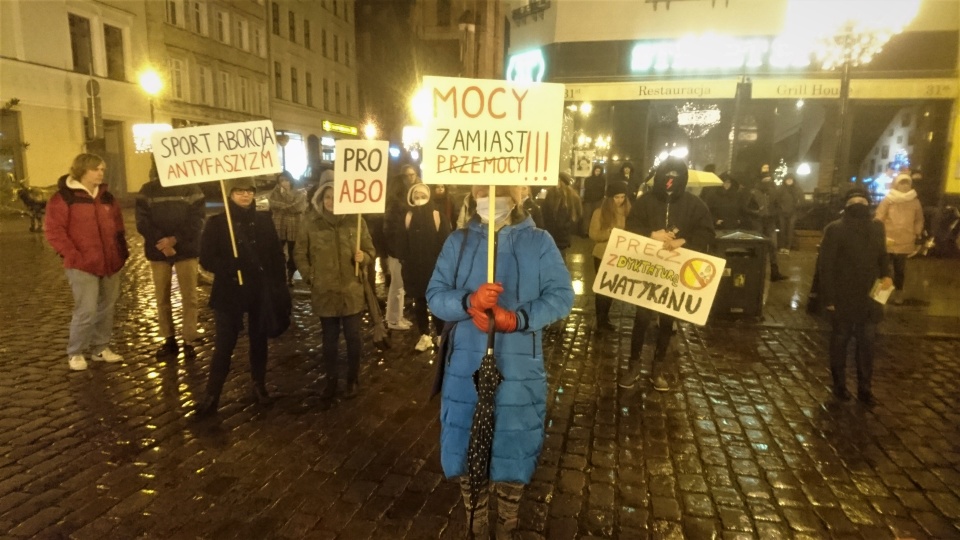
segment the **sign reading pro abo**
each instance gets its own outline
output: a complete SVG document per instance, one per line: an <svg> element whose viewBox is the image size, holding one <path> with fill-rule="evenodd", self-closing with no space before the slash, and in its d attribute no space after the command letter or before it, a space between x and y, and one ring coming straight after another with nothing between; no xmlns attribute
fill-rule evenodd
<svg viewBox="0 0 960 540"><path fill-rule="evenodd" d="M203 126L152 132L151 142L161 184L166 187L204 182L279 173L282 169L272 122L268 120Z"/></svg>
<svg viewBox="0 0 960 540"><path fill-rule="evenodd" d="M425 95L429 102L429 118L425 124L422 170L425 182L447 184L518 185L552 185L557 182L560 162L560 143L563 115L564 85L548 83L515 83L499 80L472 79L424 76Z"/></svg>
<svg viewBox="0 0 960 540"><path fill-rule="evenodd" d="M385 209L389 155L389 141L337 140L335 152L334 187L334 214L338 215L358 213L383 213Z"/></svg>
<svg viewBox="0 0 960 540"><path fill-rule="evenodd" d="M663 250L661 242L619 229L613 229L593 286L594 292L700 325L706 324L726 264L724 259L681 248L671 251Z"/></svg>

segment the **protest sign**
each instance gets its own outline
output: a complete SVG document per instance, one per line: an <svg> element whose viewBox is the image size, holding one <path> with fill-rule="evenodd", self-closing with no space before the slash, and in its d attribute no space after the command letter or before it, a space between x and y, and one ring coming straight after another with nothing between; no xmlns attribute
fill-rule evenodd
<svg viewBox="0 0 960 540"><path fill-rule="evenodd" d="M613 229L593 285L594 292L700 325L706 323L718 288L726 260L683 248L670 251L662 249L662 242L619 229Z"/></svg>
<svg viewBox="0 0 960 540"><path fill-rule="evenodd" d="M389 141L351 140L339 140L336 144L334 178L334 215L360 213L381 213L385 212L386 180L389 161Z"/></svg>
<svg viewBox="0 0 960 540"><path fill-rule="evenodd" d="M429 119L425 124L422 170L425 182L446 184L521 185L555 185L558 179L560 160L560 141L563 117L564 85L545 83L522 84L499 80L435 77L424 77L424 90L429 102Z"/></svg>
<svg viewBox="0 0 960 540"><path fill-rule="evenodd" d="M212 181L279 173L282 169L272 122L268 120L212 125L177 129L169 131L157 131L151 134L151 143L161 183L165 187Z"/></svg>
<svg viewBox="0 0 960 540"><path fill-rule="evenodd" d="M575 167L574 176L579 177L586 177L591 176L593 166L593 162L595 158L595 150L575 151Z"/></svg>

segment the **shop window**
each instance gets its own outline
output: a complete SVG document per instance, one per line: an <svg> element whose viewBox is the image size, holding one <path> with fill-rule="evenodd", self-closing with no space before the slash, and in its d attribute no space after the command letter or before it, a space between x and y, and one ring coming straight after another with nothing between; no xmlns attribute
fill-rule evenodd
<svg viewBox="0 0 960 540"><path fill-rule="evenodd" d="M92 66L93 60L90 21L88 18L83 17L73 14L68 14L73 66L73 71L86 74L92 74Z"/></svg>
<svg viewBox="0 0 960 540"><path fill-rule="evenodd" d="M121 81L125 80L125 70L123 46L123 33L121 29L110 25L104 24L104 40L106 53L107 67L107 77L111 79Z"/></svg>

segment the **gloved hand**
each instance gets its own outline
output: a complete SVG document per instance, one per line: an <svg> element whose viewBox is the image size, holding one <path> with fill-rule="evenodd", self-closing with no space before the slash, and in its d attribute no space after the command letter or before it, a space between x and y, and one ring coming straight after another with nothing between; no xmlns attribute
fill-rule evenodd
<svg viewBox="0 0 960 540"><path fill-rule="evenodd" d="M497 305L497 301L499 294L503 292L503 286L499 283L484 283L478 287L476 291L469 296L468 303L470 308L474 308L481 311L492 308Z"/></svg>
<svg viewBox="0 0 960 540"><path fill-rule="evenodd" d="M482 333L487 333L489 329L489 319L484 309L483 310L472 307L468 309L468 313L472 318L473 323Z"/></svg>
<svg viewBox="0 0 960 540"><path fill-rule="evenodd" d="M499 332L509 333L517 330L518 321L516 312L505 309L495 305L492 309L494 314L495 324L496 330Z"/></svg>

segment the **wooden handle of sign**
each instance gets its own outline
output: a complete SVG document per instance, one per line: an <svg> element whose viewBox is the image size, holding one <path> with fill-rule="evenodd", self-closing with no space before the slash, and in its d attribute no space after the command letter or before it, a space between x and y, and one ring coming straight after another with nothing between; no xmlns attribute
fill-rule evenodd
<svg viewBox="0 0 960 540"><path fill-rule="evenodd" d="M355 253L360 250L361 242L361 235L362 215L358 213L357 216L357 236ZM359 262L355 261L355 276L359 276Z"/></svg>
<svg viewBox="0 0 960 540"><path fill-rule="evenodd" d="M228 197L223 179L219 181L224 202L224 208L226 216L230 238L233 256L236 261L238 258L238 253L232 221L231 215L229 210ZM243 285L242 271L238 268L237 271L238 281L239 285Z"/></svg>
<svg viewBox="0 0 960 540"><path fill-rule="evenodd" d="M487 253L488 259L487 270L489 283L495 283L495 241L496 227L495 221L496 211L495 203L496 197L496 185L490 185L488 195L489 199L488 222L488 248Z"/></svg>

